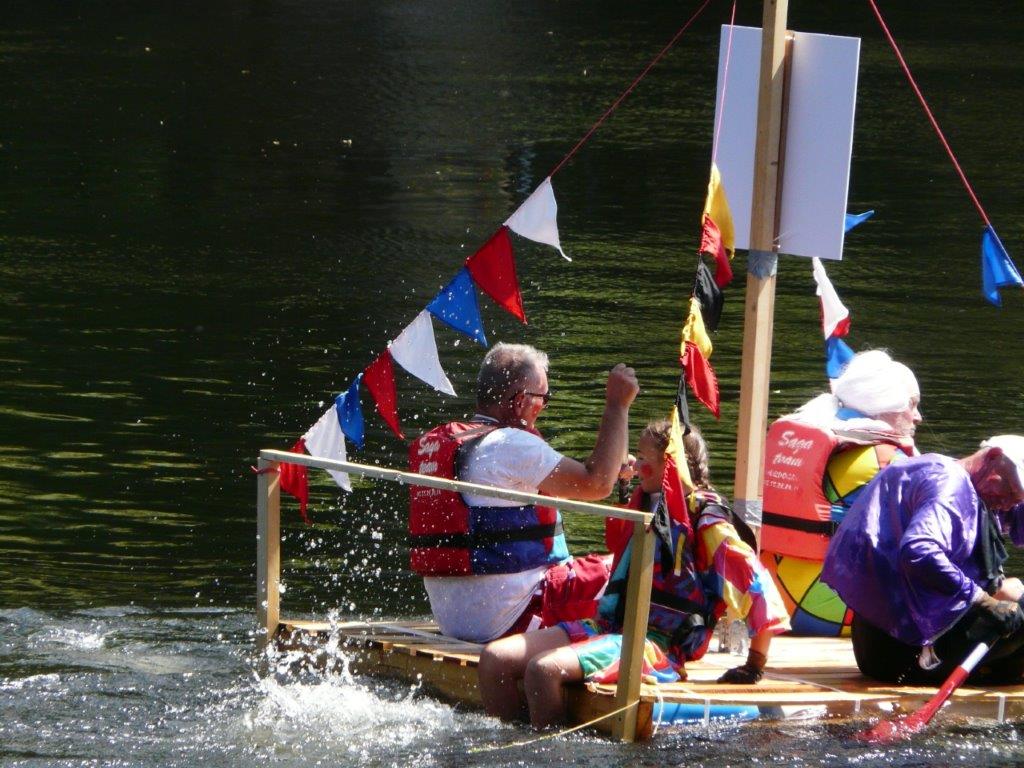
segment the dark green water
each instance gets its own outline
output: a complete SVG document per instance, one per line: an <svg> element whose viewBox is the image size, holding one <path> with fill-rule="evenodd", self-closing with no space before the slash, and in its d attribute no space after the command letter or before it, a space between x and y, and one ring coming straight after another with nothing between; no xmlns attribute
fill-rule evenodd
<svg viewBox="0 0 1024 768"><path fill-rule="evenodd" d="M238 764L310 738L317 729L289 718L307 691L285 686L274 694L246 681L249 617L254 591L254 479L249 469L260 447L287 448L528 194L692 12L688 3L471 2L11 3L0 32L0 363L0 711L11 726L0 726L0 759L103 760L113 747L78 737L107 721L75 718L78 705L136 689L139 710L108 709L142 751L121 748L127 762ZM516 238L516 257L530 326L523 327L481 299L489 338L534 343L550 352L555 399L540 425L559 450L585 456L600 413L603 371L619 360L636 365L642 385L633 424L666 411L675 388L675 351L689 287L710 149L717 29L729 9L717 2L554 181L567 264L553 250ZM852 347L884 346L916 370L923 389L921 447L959 455L993 432L1024 432L1022 296L1013 292L998 311L980 299L979 220L904 82L866 4L793 3L791 27L863 37L850 208L878 213L847 239L846 259L828 270L852 315ZM992 1L972 4L889 2L889 20L1006 246L1024 265L1024 6ZM403 572L404 490L363 485L347 498L319 477L314 486L314 529L299 526L295 506L286 500L285 609L399 616L424 611L422 588ZM817 305L808 261L785 257L778 282L771 415L783 413L825 386ZM742 318L742 276L731 288L713 359L722 387L722 421L692 406L712 446L714 478L731 491ZM399 372L399 403L407 433L467 412L481 347L438 328L442 360L461 397L452 402ZM396 746L334 735L321 754L294 747L289 760L345 762L351 742L361 763L464 761L457 732L431 756L415 733ZM948 762L945 739L972 744L974 763L1017 762L1008 731L967 729L882 762ZM716 738L684 737L697 762L739 761L746 754L799 762L806 731L779 726L760 753L742 736L738 753ZM603 762L660 763L681 759L661 746L626 753L587 741L499 758L556 764L577 749ZM363 460L399 464L405 450L366 409L370 431ZM233 737L205 730L193 751L178 733L212 716L236 723ZM466 741L522 738L481 719L469 723ZM872 755L844 752L843 732L808 726L823 747L870 763ZM581 550L598 543L594 525L571 519L571 544ZM345 706L329 686L315 705L324 721ZM184 659L185 669L146 666L152 654ZM51 721L50 751L40 748L38 721ZM760 9L740 6L739 22L759 25ZM167 730L145 742L155 711Z"/></svg>

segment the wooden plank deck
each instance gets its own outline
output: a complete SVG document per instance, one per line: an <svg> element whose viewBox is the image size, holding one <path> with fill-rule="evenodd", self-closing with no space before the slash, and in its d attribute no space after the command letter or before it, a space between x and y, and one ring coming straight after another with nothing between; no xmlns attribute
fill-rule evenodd
<svg viewBox="0 0 1024 768"><path fill-rule="evenodd" d="M781 707L818 707L824 716L864 715L901 708L914 709L933 695L934 688L884 686L862 676L857 669L849 640L836 638L801 638L785 636L774 639L765 678L754 686L723 685L715 682L723 671L742 662L738 656L710 651L702 660L687 664L688 679L680 683L642 687L639 729L641 736L650 734L653 704L658 701L706 705L755 705L768 712ZM282 620L278 640L279 646L316 648L334 636L353 652L352 671L373 676L392 677L421 683L444 699L473 707L480 707L476 670L482 645L442 636L431 622L417 621L330 623L299 620ZM995 688L962 687L955 693L950 706L960 714L997 719L1024 717L1024 685ZM615 711L615 685L582 685L571 687L567 695L573 722L586 722ZM595 724L596 729L609 732L610 718Z"/></svg>

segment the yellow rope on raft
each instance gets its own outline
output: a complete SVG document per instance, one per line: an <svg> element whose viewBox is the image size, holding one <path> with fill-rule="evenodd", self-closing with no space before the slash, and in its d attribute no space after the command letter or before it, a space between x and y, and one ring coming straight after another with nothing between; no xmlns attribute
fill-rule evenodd
<svg viewBox="0 0 1024 768"><path fill-rule="evenodd" d="M493 745L468 749L468 753L476 753L496 751L504 749L526 746L546 740L563 736L588 727L610 717L620 714L637 705L638 702L634 702L593 719L566 729L527 740L503 745Z"/></svg>

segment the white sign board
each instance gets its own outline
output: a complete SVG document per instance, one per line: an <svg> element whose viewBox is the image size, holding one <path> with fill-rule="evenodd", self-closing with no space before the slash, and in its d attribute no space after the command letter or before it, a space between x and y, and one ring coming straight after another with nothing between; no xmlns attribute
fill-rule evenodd
<svg viewBox="0 0 1024 768"><path fill-rule="evenodd" d="M779 231L779 253L838 260L842 257L855 106L860 39L797 32L792 44ZM730 26L722 27L716 105L717 147L715 155L734 219L737 248L749 248L761 38L760 28L732 27L731 52L729 44Z"/></svg>

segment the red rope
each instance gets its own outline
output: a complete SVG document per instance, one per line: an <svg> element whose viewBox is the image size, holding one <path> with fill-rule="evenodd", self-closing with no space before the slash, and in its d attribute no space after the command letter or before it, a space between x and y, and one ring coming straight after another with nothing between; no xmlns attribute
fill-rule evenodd
<svg viewBox="0 0 1024 768"><path fill-rule="evenodd" d="M911 86L948 155L954 167L970 197L985 224L991 227L991 222L960 165L951 147L932 112L914 78L895 40L881 14L875 0L868 1Z"/></svg>
<svg viewBox="0 0 1024 768"><path fill-rule="evenodd" d="M647 74L674 45L682 35L691 25L711 2L711 0L704 0L703 4L677 32L669 42L654 58L639 75L613 103L577 143L562 159L547 176L552 177L568 162L591 136L616 109L620 104L636 87Z"/></svg>

